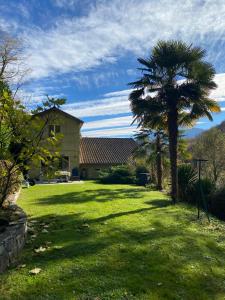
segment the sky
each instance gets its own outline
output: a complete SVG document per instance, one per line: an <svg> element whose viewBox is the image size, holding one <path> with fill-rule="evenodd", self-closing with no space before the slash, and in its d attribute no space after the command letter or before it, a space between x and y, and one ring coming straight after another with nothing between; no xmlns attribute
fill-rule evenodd
<svg viewBox="0 0 225 300"><path fill-rule="evenodd" d="M214 65L216 72L215 80L218 85L217 90L213 91L211 97L218 101L221 107L221 113L213 115L215 121L211 122L204 118L195 125L199 128L207 129L225 120L225 0L187 0L183 1L165 0L6 0L0 0L0 29L7 32L23 41L26 66L30 70L22 87L20 93L28 107L33 107L45 99L46 95L66 98L67 102L63 110L81 119L85 122L82 129L82 136L104 136L118 137L131 136L135 131L136 125L130 126L132 119L128 98L130 91L128 83L136 80L142 74L137 70L138 66L137 57L147 58L150 54L152 47L160 40L179 39L195 46L203 47L207 52L207 60Z"/></svg>

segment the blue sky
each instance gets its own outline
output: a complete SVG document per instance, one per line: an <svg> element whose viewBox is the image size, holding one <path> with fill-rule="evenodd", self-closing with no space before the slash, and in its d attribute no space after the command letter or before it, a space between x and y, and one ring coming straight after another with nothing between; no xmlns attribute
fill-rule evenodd
<svg viewBox="0 0 225 300"><path fill-rule="evenodd" d="M128 99L129 89L127 83L133 81L138 78L137 65L137 57L145 57L149 55L151 48L160 39L180 39L186 42L205 48L207 52L207 58L216 68L216 81L219 88L210 95L219 102L222 108L222 112L214 116L214 123L202 118L196 126L205 129L219 123L225 119L225 0L191 0L181 1L165 0L42 0L0 0L0 28L23 40L25 48L26 64L30 71L20 92L28 106L34 106L43 100L46 94L56 97L63 97L67 98L67 105L62 109L85 121L82 132L83 136L130 136L135 129L129 126L132 120L130 112Z"/></svg>

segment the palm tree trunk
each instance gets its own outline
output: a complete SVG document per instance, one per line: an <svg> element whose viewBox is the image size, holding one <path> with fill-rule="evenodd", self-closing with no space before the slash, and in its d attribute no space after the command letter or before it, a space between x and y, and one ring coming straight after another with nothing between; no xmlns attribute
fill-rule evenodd
<svg viewBox="0 0 225 300"><path fill-rule="evenodd" d="M170 158L171 178L171 195L172 201L175 205L177 198L177 193L178 189L177 187L178 183L177 170L177 148L178 128L178 113L176 108L172 107L169 112L168 115L168 122L169 142L169 150Z"/></svg>
<svg viewBox="0 0 225 300"><path fill-rule="evenodd" d="M156 152L157 150L156 163L157 179L157 188L158 190L162 190L162 163L161 150L162 152L161 145L161 140L160 135L161 134L157 133L156 138Z"/></svg>

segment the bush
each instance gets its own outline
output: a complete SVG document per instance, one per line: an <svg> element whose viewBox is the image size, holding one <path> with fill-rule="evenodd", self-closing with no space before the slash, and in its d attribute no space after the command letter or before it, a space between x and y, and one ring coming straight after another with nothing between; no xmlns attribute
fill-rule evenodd
<svg viewBox="0 0 225 300"><path fill-rule="evenodd" d="M202 190L203 195L206 202L208 203L211 195L215 190L215 185L210 179L206 178L202 179L199 182L198 178L197 173L193 167L190 165L186 164L178 167L178 185L179 199L182 201L188 202L196 205L199 199L200 199L200 205L204 207L204 203L202 203L203 199L202 200L201 190ZM201 189L200 188L201 185Z"/></svg>
<svg viewBox="0 0 225 300"><path fill-rule="evenodd" d="M209 209L211 213L220 219L225 220L225 187L222 188L211 195L209 205Z"/></svg>
<svg viewBox="0 0 225 300"><path fill-rule="evenodd" d="M183 164L178 167L178 190L179 198L181 201L185 201L189 202L190 200L190 190L193 189L193 185L196 183L197 179L197 173L190 164Z"/></svg>
<svg viewBox="0 0 225 300"><path fill-rule="evenodd" d="M190 195L191 203L197 204L199 198L200 200L200 207L201 205L203 208L204 203L201 203L202 201L202 197L200 187L200 183L203 195L207 205L208 206L210 199L211 195L215 192L215 185L210 179L206 178L205 178L200 180L198 180L195 182L190 190Z"/></svg>
<svg viewBox="0 0 225 300"><path fill-rule="evenodd" d="M0 206L1 206L6 198L11 194L17 191L19 188L21 184L22 180L22 176L20 172L16 169L12 165L9 161L1 160L0 161Z"/></svg>
<svg viewBox="0 0 225 300"><path fill-rule="evenodd" d="M128 166L126 165L122 165L124 166L119 166L111 167L109 171L107 172L105 171L100 173L100 177L99 180L101 183L112 184L130 184L135 183L136 180L134 171Z"/></svg>
<svg viewBox="0 0 225 300"><path fill-rule="evenodd" d="M149 182L144 182L146 181L145 178L144 179L142 173L149 173L149 172L148 168L144 167L146 166L140 165L138 166L137 166L135 171L136 175L136 184L139 185L145 185L146 183L148 184Z"/></svg>

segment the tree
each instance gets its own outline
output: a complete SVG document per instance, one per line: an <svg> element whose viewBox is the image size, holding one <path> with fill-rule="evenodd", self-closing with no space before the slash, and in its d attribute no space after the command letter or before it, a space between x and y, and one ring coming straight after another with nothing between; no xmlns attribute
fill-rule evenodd
<svg viewBox="0 0 225 300"><path fill-rule="evenodd" d="M219 184L223 179L225 172L225 135L220 129L216 128L212 128L202 134L193 141L191 148L192 153L194 158L200 158L208 160L204 165L203 171L207 177L214 181L215 184Z"/></svg>
<svg viewBox="0 0 225 300"><path fill-rule="evenodd" d="M0 81L9 84L13 88L14 92L12 93L16 94L19 88L22 83L25 76L29 73L29 69L27 68L25 63L26 59L22 42L20 40L13 38L3 31L0 30Z"/></svg>
<svg viewBox="0 0 225 300"><path fill-rule="evenodd" d="M156 183L158 191L163 189L163 157L166 153L167 137L164 133L163 131L157 130L153 130L145 128L142 128L140 132L136 136L137 141L138 139L139 146L135 152L135 158L137 159L141 158L145 158L145 162L150 165L153 164L153 170L156 169ZM152 172L152 177L154 177L153 174L155 172Z"/></svg>
<svg viewBox="0 0 225 300"><path fill-rule="evenodd" d="M41 161L48 161L49 159L58 155L57 147L59 143L60 136L54 135L44 139L44 133L49 123L53 121L54 116L47 114L45 119L43 120L27 112L25 108L19 100L15 100L7 84L3 83L0 86L0 161L1 159L0 178L2 181L0 193L0 207L12 190L12 184L16 184L18 180L16 174L26 174L32 162L36 160ZM53 106L58 106L64 103L65 99L57 99L50 98L34 112L40 111Z"/></svg>
<svg viewBox="0 0 225 300"><path fill-rule="evenodd" d="M138 81L130 83L134 88L129 97L134 116L140 120L144 120L154 116L164 120L167 128L169 139L169 147L171 175L171 196L174 204L176 202L177 196L177 154L178 132L179 123L187 123L191 120L196 120L200 117L205 116L212 120L211 112L217 112L221 110L215 101L209 98L209 92L217 87L213 80L215 73L214 68L208 63L204 61L205 51L200 48L188 45L180 41L160 41L152 50L150 57L146 59L139 58L138 61L143 66L139 69L144 73ZM138 113L134 108L140 108Z"/></svg>
<svg viewBox="0 0 225 300"><path fill-rule="evenodd" d="M46 114L45 120L33 115L54 106L59 106L65 103L65 99L59 99L49 98L32 113L27 111L20 99L16 99L16 94L20 86L21 81L27 72L24 62L23 49L22 44L17 39L13 39L0 30L0 207L11 191L13 186L17 185L19 180L19 174L26 174L31 162L38 161L46 161L58 155L57 147L59 143L60 135L54 135L44 139L44 132L49 123L53 121L54 117L52 114Z"/></svg>

